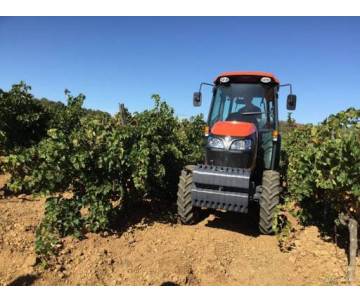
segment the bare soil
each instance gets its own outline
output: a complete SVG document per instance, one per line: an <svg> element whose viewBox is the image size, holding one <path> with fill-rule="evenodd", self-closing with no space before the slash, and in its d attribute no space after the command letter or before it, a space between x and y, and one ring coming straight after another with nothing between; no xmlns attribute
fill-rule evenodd
<svg viewBox="0 0 360 302"><path fill-rule="evenodd" d="M230 213L213 212L198 224L193 226L184 226L175 222L173 213L149 207L142 210L142 214L131 218L133 224L123 228L114 234L87 234L87 238L80 241L73 238L64 238L63 247L55 265L50 269L45 270L34 264L36 260L34 249L34 231L43 214L44 200L22 195L16 197L0 199L0 285L328 285L345 284L347 258L344 250L336 246L332 241L321 238L318 230L315 226L298 229L293 242L295 246L289 253L280 252L277 236L265 236L258 233L256 226L249 216ZM360 273L360 265L358 265L358 276Z"/></svg>

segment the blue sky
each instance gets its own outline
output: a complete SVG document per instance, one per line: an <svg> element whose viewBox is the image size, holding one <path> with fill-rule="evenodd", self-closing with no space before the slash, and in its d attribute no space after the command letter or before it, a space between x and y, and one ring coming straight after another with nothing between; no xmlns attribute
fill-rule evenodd
<svg viewBox="0 0 360 302"><path fill-rule="evenodd" d="M211 82L219 72L239 70L258 70L274 72L282 83L291 82L298 97L298 106L293 116L300 122L319 122L328 115L352 106L360 108L360 17L349 18L331 17L304 18L288 17L107 17L102 18L88 17L51 17L47 18L33 17L0 18L0 88L7 90L22 79L32 86L32 93L37 97L65 101L64 93L65 87L75 94L82 92L86 95L85 107L99 109L115 113L121 100L132 111L139 111L152 107L151 94L158 93L173 106L178 116L185 117L202 112L207 115L211 95L205 92L202 108L192 108L192 93L197 90L201 81ZM286 119L285 99L288 92L285 87L280 96L280 118Z"/></svg>

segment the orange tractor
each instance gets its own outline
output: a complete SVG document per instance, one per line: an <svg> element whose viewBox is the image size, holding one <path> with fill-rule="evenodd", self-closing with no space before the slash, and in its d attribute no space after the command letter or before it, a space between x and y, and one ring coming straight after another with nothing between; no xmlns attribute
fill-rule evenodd
<svg viewBox="0 0 360 302"><path fill-rule="evenodd" d="M259 205L259 229L264 234L271 234L276 205L279 203L279 195L281 191L279 169L281 138L279 131L278 104L278 91L281 86L290 86L290 93L287 98L287 110L295 110L296 104L296 96L292 94L291 84L280 85L279 81L272 73L258 72L227 72L221 74L214 80L214 84L201 83L199 91L194 93L193 102L194 106L200 106L202 101L201 89L205 84L213 87L212 99L205 132L206 139L205 154L205 161L194 166L186 166L180 175L177 204L180 221L184 224L191 224L196 223L201 209L209 208L242 213L247 213L251 202Z"/></svg>

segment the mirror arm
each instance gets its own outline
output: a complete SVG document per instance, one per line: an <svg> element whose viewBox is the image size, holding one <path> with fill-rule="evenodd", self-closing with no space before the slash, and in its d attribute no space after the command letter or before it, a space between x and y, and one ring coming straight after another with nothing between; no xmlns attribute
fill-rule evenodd
<svg viewBox="0 0 360 302"><path fill-rule="evenodd" d="M290 94L292 94L292 84L288 83L285 84L280 85L280 87L282 87L289 86L290 88Z"/></svg>
<svg viewBox="0 0 360 302"><path fill-rule="evenodd" d="M203 82L200 84L199 91L200 93L203 85L206 85L214 87L215 85L209 83Z"/></svg>

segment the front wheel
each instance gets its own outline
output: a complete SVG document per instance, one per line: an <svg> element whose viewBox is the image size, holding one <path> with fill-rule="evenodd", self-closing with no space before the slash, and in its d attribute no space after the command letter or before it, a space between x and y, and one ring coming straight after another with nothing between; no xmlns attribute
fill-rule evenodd
<svg viewBox="0 0 360 302"><path fill-rule="evenodd" d="M266 170L268 171L264 171L262 181L262 190L260 200L259 226L260 232L264 234L274 234L273 227L273 223L275 216L276 211L276 207L279 203L280 187L280 176L279 172L271 170Z"/></svg>
<svg viewBox="0 0 360 302"><path fill-rule="evenodd" d="M192 173L189 169L184 169L181 173L178 186L177 201L178 215L179 219L182 224L187 224L187 225L196 223L198 219L199 215L199 209L192 206L191 194L192 182Z"/></svg>

